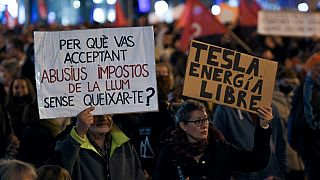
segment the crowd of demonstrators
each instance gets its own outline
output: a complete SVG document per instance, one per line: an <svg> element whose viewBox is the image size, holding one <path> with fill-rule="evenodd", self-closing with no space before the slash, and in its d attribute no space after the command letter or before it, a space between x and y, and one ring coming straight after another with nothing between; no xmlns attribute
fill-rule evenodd
<svg viewBox="0 0 320 180"><path fill-rule="evenodd" d="M305 171L308 178L312 180L320 179L320 171L319 173L320 165L320 54L318 53L310 57L307 61L305 65L306 74L305 79L299 86L294 93L294 96L292 102L292 107L289 118L289 124L288 128L289 138L289 142L292 148L296 150L301 157L305 165Z"/></svg>
<svg viewBox="0 0 320 180"><path fill-rule="evenodd" d="M288 141L288 120L289 116L292 106L291 106L293 94L294 89L298 86L300 82L294 70L288 68L284 68L279 70L277 74L277 81L274 89L273 96L272 100L274 105L278 108L282 126L283 136L286 142L286 150L288 159L287 178L285 179L303 179L304 173L303 175L304 166L301 158L296 151L292 149Z"/></svg>
<svg viewBox="0 0 320 180"><path fill-rule="evenodd" d="M273 130L270 146L272 152L271 156L282 160L283 150L277 143L277 139L283 137L287 143L286 148L286 153L288 157L287 179L303 179L295 173L303 174L305 165L308 179L320 179L313 171L319 169L318 140L314 137L319 137L318 133L319 129L313 122L317 122L319 109L319 74L316 63L318 55L311 56L320 50L320 41L316 37L308 38L298 38L267 36L260 36L253 30L247 31L237 27L234 32L245 41L252 50L249 52L228 35L203 37L198 39L205 42L278 62L279 66L273 100L273 114L279 110L279 115L274 115L275 119L270 124ZM39 119L35 91L33 39L33 30L47 30L51 31L111 27L110 25L97 23L92 25L62 26L57 25L18 27L11 31L0 26L0 158L21 160L32 164L37 168L45 164L47 160L53 157L57 137L61 140L67 138L78 120L73 117L65 119ZM157 67L157 79L159 112L115 115L114 120L121 130L130 138L130 142L137 151L137 156L147 177L151 178L155 169L155 163L160 151L171 137L170 132L175 129L173 116L179 104L188 98L182 95L187 58L187 52L183 52L179 49L180 43L180 31L173 24L159 23L153 25L155 34L155 55ZM248 115L248 122L241 121L234 127L239 130L253 119L247 113L241 112L242 116ZM212 117L217 107L206 103L208 117ZM135 26L149 25L144 16L136 22ZM279 129L278 116L281 120L282 136ZM296 124L303 125L301 130L296 130ZM271 173L270 175L284 177L279 171L280 175ZM255 126L253 123L250 128L252 134ZM213 119L213 121L228 121L223 119ZM252 135L249 144L253 146ZM296 137L298 143L291 142ZM231 131L230 126L224 131ZM150 147L146 148L148 139ZM69 127L65 128L68 123L72 123ZM246 150L246 146L238 146ZM268 167L271 163L274 159L270 159ZM288 128L289 138L287 138L287 129ZM249 132L243 135L250 136ZM225 137L228 141L227 132Z"/></svg>

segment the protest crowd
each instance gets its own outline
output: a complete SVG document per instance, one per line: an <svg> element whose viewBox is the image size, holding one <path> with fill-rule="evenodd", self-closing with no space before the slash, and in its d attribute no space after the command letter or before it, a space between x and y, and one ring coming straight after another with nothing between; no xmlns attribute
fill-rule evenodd
<svg viewBox="0 0 320 180"><path fill-rule="evenodd" d="M92 115L93 107L84 108L74 117L40 119L37 97L37 85L35 69L34 31L56 31L113 28L111 23L100 24L96 23L71 26L61 26L57 24L20 26L11 29L0 25L0 180L70 179L81 180L91 179L124 180L136 179L175 180L225 179L240 180L320 180L320 37L304 37L264 35L258 34L256 27L244 26L240 23L233 25L216 25L226 29L216 33L195 37L196 40L278 63L272 95L271 107L259 107L255 113L236 108L188 97L183 95L188 56L188 48L182 48L186 42L184 28L187 29L187 23L180 27L177 22L169 24L163 22L149 24L146 16L142 16L136 21L128 25L134 27L153 26L155 45L155 65L159 111L116 114ZM77 58L69 63L93 63L102 59L90 57L84 61L79 53ZM132 71L136 66L121 67L121 71ZM76 68L75 72L89 73ZM100 53L101 57L109 52ZM142 73L149 73L142 68Z"/></svg>

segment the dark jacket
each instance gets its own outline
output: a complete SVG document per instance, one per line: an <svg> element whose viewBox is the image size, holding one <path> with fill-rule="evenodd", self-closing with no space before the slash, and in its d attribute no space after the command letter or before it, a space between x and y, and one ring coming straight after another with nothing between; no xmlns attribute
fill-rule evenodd
<svg viewBox="0 0 320 180"><path fill-rule="evenodd" d="M290 144L294 149L298 151L299 155L304 159L308 159L312 161L318 161L319 163L320 157L320 129L311 129L307 124L306 117L305 117L303 97L304 91L304 82L295 91L292 103L292 107L289 118L288 127L288 139ZM320 108L320 95L319 97L320 91L318 88L318 93L319 93L317 97L312 97L312 100L315 105L314 114L319 116Z"/></svg>
<svg viewBox="0 0 320 180"><path fill-rule="evenodd" d="M87 137L83 138L78 136L73 128L71 132L64 141L57 142L56 151L59 151L61 154L61 158L60 162L62 167L66 168L75 180L87 180L91 179L98 180L105 180L109 179L114 180L140 180L145 179L136 152L133 147L128 141L129 139L124 135L120 129L118 129L114 124L110 132L112 140L110 151L106 154L110 154L108 159L106 158L96 150ZM108 168L110 173L110 177L108 177Z"/></svg>
<svg viewBox="0 0 320 180"><path fill-rule="evenodd" d="M8 144L8 136L9 136L11 132L10 133L10 128L7 120L6 115L3 111L2 105L0 103L0 158L3 158L5 154L6 148Z"/></svg>
<svg viewBox="0 0 320 180"><path fill-rule="evenodd" d="M209 143L207 148L200 160L197 162L192 158L176 153L171 143L164 146L159 155L156 167L156 172L154 173L153 180L177 180L184 179L188 177L192 180L204 179L219 180L225 180L230 179L231 172L235 170L250 171L257 171L263 169L267 164L269 159L270 153L269 141L271 133L270 127L266 130L258 127L255 132L255 145L252 151L244 151L237 148L224 140L215 140L209 132Z"/></svg>
<svg viewBox="0 0 320 180"><path fill-rule="evenodd" d="M255 121L250 113L233 108L222 105L219 105L217 108L213 117L213 124L224 134L227 141L242 149L250 151L254 145L254 133L256 125ZM233 175L238 179L264 179L270 176L276 176L284 179L286 174L287 166L287 161L286 146L283 135L281 121L279 118L279 113L276 107L272 105L273 107L273 120L269 123L272 130L270 142L271 153L268 165L261 171L252 173L248 173L238 172Z"/></svg>
<svg viewBox="0 0 320 180"><path fill-rule="evenodd" d="M119 114L112 117L114 121L129 138L130 136L130 141L136 149L143 169L147 171L149 175L153 175L154 165L154 159L158 149L160 142L160 136L163 130L165 130L168 126L175 124L171 117L170 111L168 109L168 103L163 101L159 100L159 112L152 112L136 114Z"/></svg>

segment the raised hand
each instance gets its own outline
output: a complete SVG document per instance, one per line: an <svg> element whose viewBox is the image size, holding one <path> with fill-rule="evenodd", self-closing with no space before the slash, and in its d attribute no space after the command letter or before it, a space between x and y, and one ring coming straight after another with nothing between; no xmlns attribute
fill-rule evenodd
<svg viewBox="0 0 320 180"><path fill-rule="evenodd" d="M269 124L273 118L272 111L272 107L259 107L259 109L257 110L259 114L260 120L260 126L264 128L268 128L269 126Z"/></svg>
<svg viewBox="0 0 320 180"><path fill-rule="evenodd" d="M79 136L83 138L87 132L91 124L95 123L94 122L93 116L91 112L96 108L94 107L89 107L81 112L77 115L76 132Z"/></svg>

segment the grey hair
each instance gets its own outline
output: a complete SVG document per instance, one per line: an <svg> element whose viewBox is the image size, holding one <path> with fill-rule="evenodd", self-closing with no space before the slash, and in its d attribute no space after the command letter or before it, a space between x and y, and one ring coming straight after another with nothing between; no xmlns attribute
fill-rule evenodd
<svg viewBox="0 0 320 180"><path fill-rule="evenodd" d="M0 163L0 179L12 180L19 179L23 179L23 177L28 177L32 179L32 180L36 180L37 177L36 170L32 164L27 163L17 160L1 160Z"/></svg>
<svg viewBox="0 0 320 180"><path fill-rule="evenodd" d="M181 121L186 121L190 119L191 117L192 112L196 110L200 110L205 111L206 109L206 108L203 104L198 101L192 100L189 100L182 102L175 114L175 122L177 126Z"/></svg>

